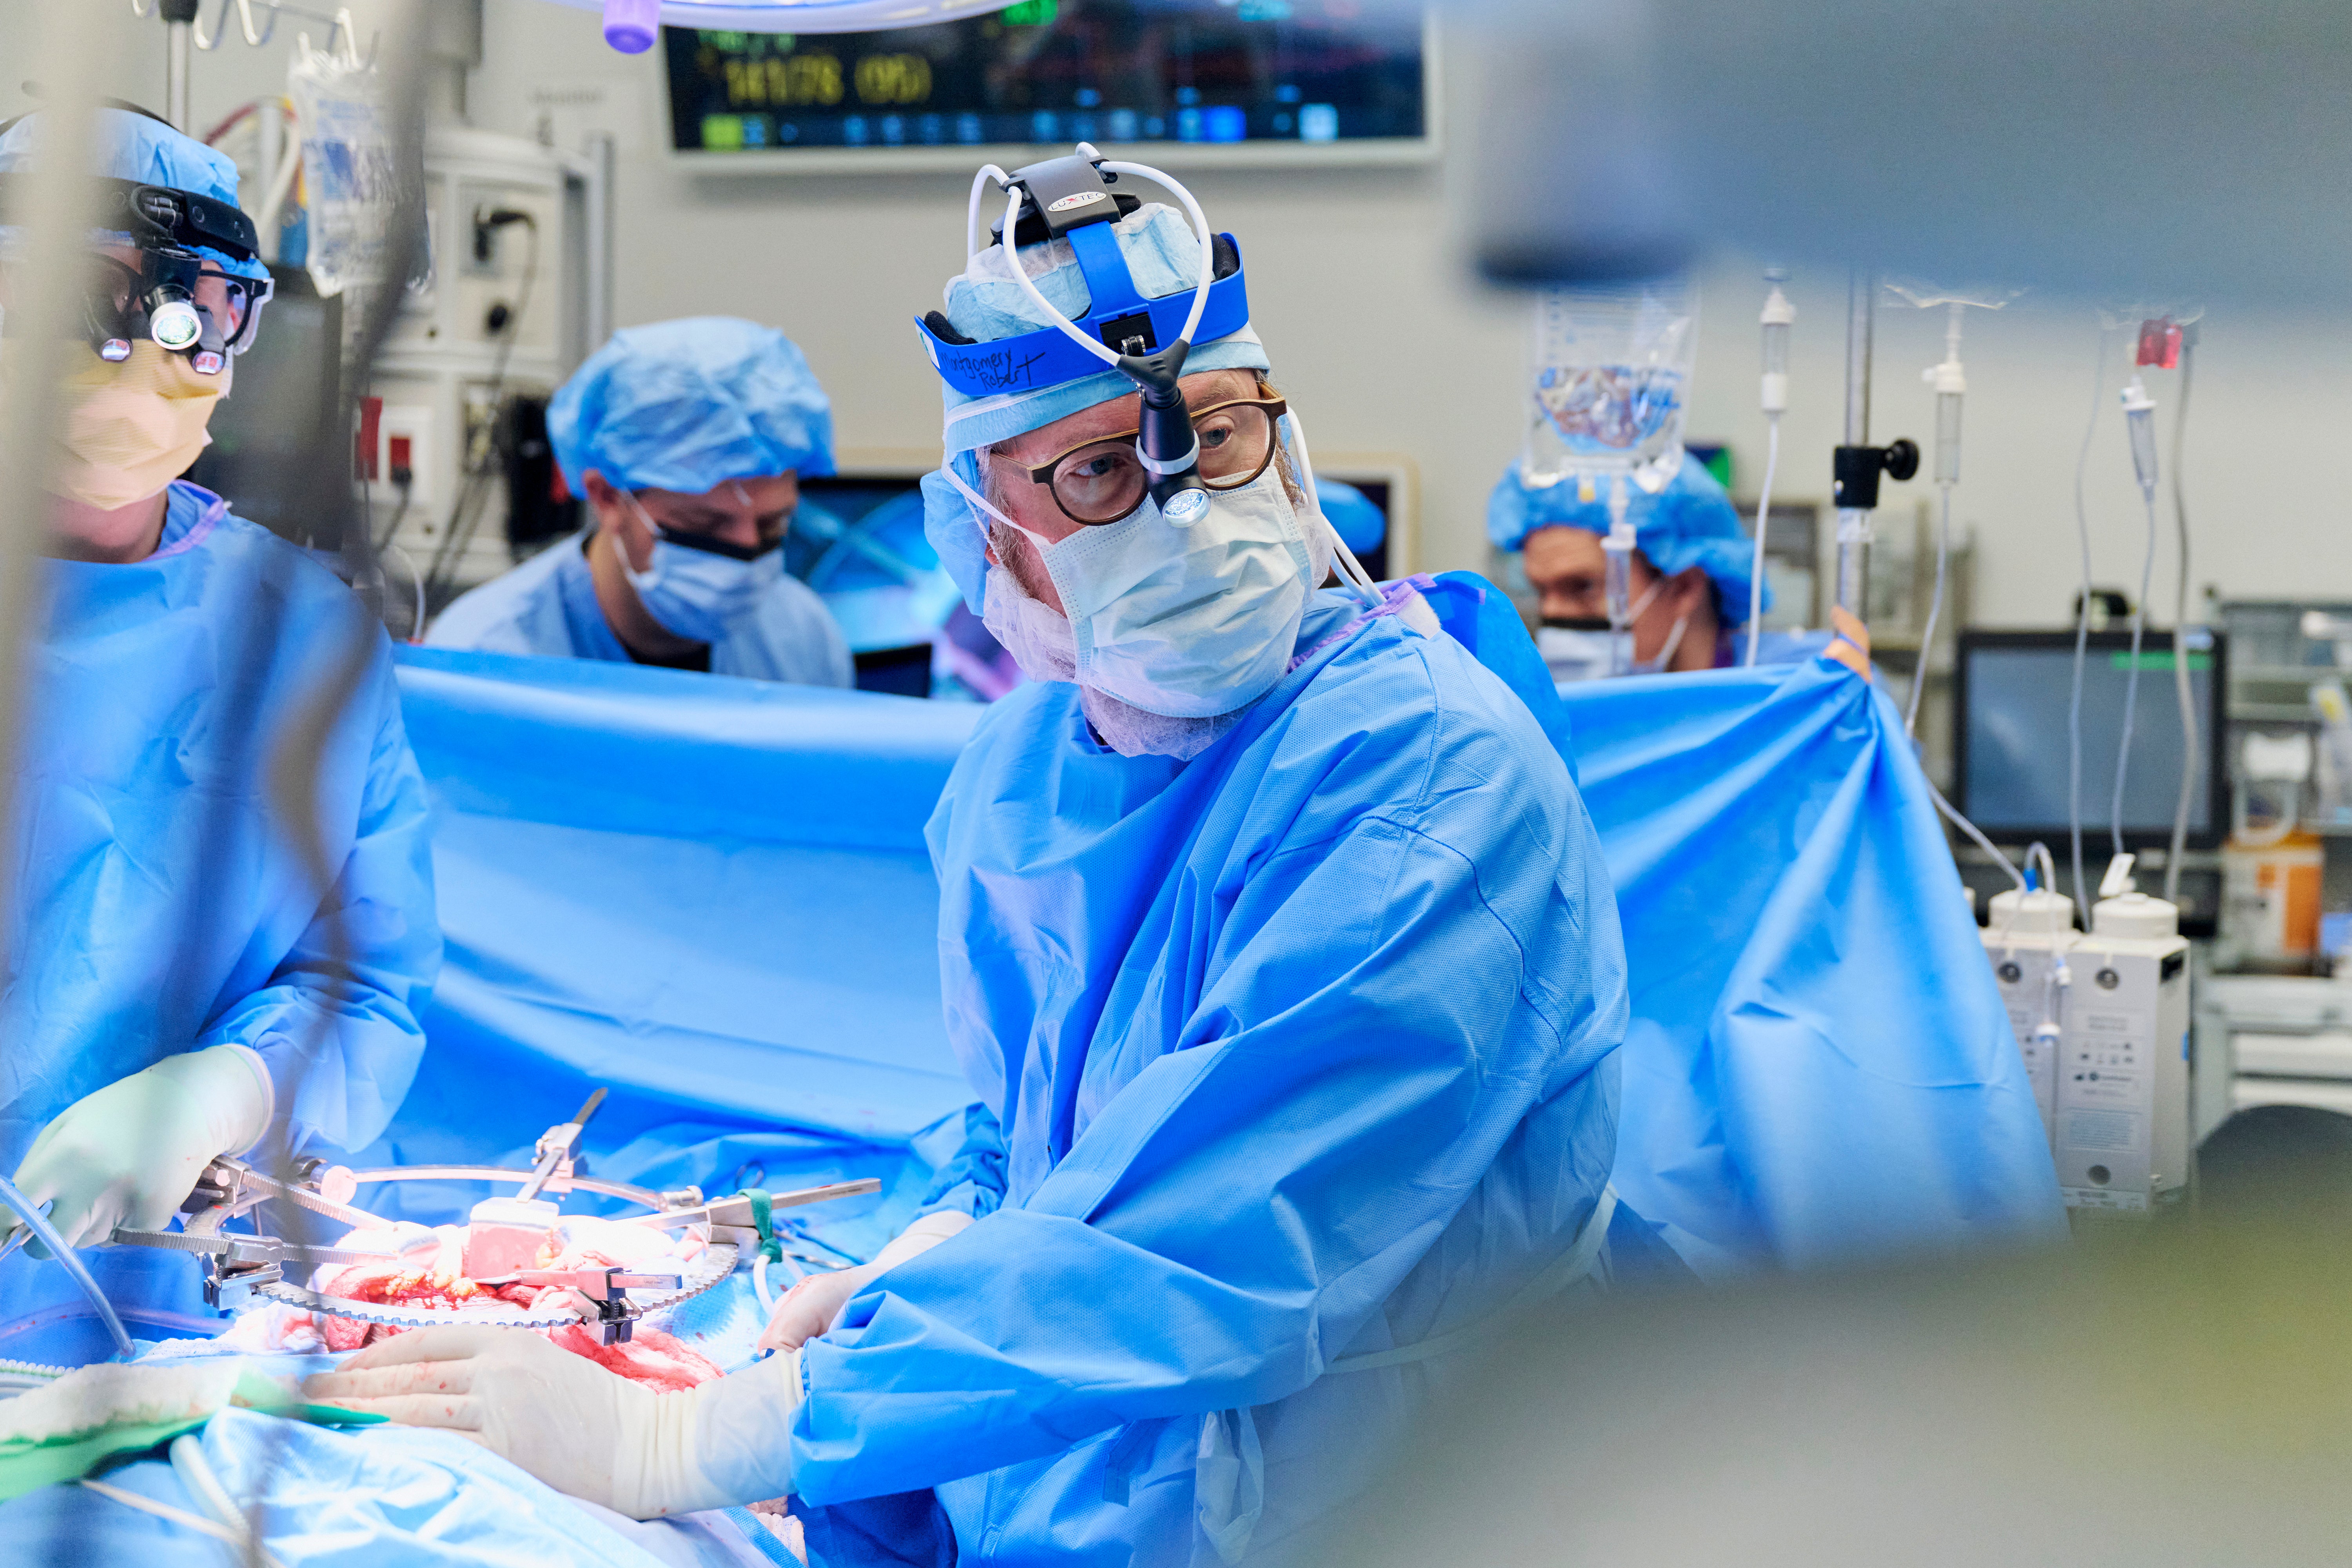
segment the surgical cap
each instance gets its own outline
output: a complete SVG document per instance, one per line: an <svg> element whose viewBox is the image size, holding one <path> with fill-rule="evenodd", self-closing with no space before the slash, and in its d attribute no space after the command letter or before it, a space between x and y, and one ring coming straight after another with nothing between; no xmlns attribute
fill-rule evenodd
<svg viewBox="0 0 2352 1568"><path fill-rule="evenodd" d="M1724 489L1696 458L1685 453L1679 470L1663 490L1654 495L1633 487L1627 515L1641 552L1662 574L1672 577L1694 565L1702 566L1717 587L1727 624L1742 624L1747 618L1753 569L1753 542ZM1517 552L1529 533L1546 527L1571 526L1605 537L1610 528L1608 477L1597 479L1591 501L1580 500L1580 486L1573 476L1551 487L1528 487L1515 461L1494 488L1487 506L1487 531L1496 548ZM1763 601L1768 608L1772 602L1768 582Z"/></svg>
<svg viewBox="0 0 2352 1568"><path fill-rule="evenodd" d="M944 445L950 455L985 447L1034 430L1094 405L1134 393L1134 384L1118 371L1106 370L1053 387L972 397L945 386ZM945 289L945 314L960 334L975 342L996 342L1053 326L1009 271L1004 247L993 245L982 251ZM1200 278L1200 240L1186 220L1171 208L1153 203L1117 221L1113 230L1137 290L1147 300L1192 290ZM1021 248L1020 260L1044 299L1075 321L1083 317L1091 305L1083 272L1067 240L1056 239ZM1186 360L1186 374L1240 367L1265 371L1270 365L1255 331L1246 327L1227 337L1194 346Z"/></svg>
<svg viewBox="0 0 2352 1568"><path fill-rule="evenodd" d="M99 175L174 188L236 207L238 178L236 163L224 154L146 115L103 107L96 110L95 139L98 151L93 172ZM0 138L0 173L22 172L32 166L47 115L34 112L16 121ZM194 252L217 264L226 273L259 279L270 276L260 260L237 260L209 247L196 247ZM110 233L106 237L121 241L129 237Z"/></svg>
<svg viewBox="0 0 2352 1568"><path fill-rule="evenodd" d="M701 493L729 480L794 472L805 478L834 472L829 401L797 346L778 331L740 319L704 316L617 331L558 391L547 412L550 438L569 486L579 494L592 468L618 489Z"/></svg>
<svg viewBox="0 0 2352 1568"><path fill-rule="evenodd" d="M982 489L974 451L1034 430L1093 405L1134 394L1134 383L1108 368L1059 385L974 397L943 385L946 459L976 491ZM1006 248L1000 243L981 251L944 290L944 313L956 331L975 343L998 341L1054 326L1009 271ZM1148 204L1112 225L1119 248L1139 294L1150 300L1197 288L1200 269L1200 237L1182 216L1164 205ZM961 495L936 473L924 481L927 536L975 613L982 611L985 570L983 532ZM1058 238L1020 248L1019 260L1043 297L1076 321L1092 307L1083 272L1068 242ZM1269 370L1271 364L1255 331L1246 326L1230 335L1193 346L1185 363L1186 375L1231 369Z"/></svg>

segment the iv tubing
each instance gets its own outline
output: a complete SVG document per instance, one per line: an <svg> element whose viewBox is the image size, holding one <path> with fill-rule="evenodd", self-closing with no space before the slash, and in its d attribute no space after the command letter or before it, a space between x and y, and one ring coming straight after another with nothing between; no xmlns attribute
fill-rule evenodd
<svg viewBox="0 0 2352 1568"><path fill-rule="evenodd" d="M2125 705L2112 801L2110 827L2112 852L2118 857L2124 853L2122 831L2124 796L2136 716L2136 701L2147 599L2157 546L2157 522L2153 488L2144 491L2147 522L2147 539L2139 598L2133 616L2130 667L2127 670ZM2186 653L2179 647L2176 635L2175 663Z"/></svg>
<svg viewBox="0 0 2352 1568"><path fill-rule="evenodd" d="M1914 733L1920 701L1927 678L1937 626L1945 592L1949 544L1949 528L1952 485L1941 485L1936 575L1929 613L1923 632L1906 707L1905 728L1906 738Z"/></svg>
<svg viewBox="0 0 2352 1568"><path fill-rule="evenodd" d="M2192 331L2182 348L2178 406L2176 411L2171 470L2178 546L2178 576L2174 626L2174 677L2184 740L2182 770L2166 867L2163 897L2177 905L2188 818L2197 772L2199 732L2189 668L2189 651L2184 643L2189 576L2189 540L2181 476L2181 457L2188 410L2195 342Z"/></svg>
<svg viewBox="0 0 2352 1568"><path fill-rule="evenodd" d="M2023 876L1992 843L1970 822L1951 806L1940 792L1922 775L1931 795L1940 812L1986 853L1990 855L2013 880L2021 893L2030 890Z"/></svg>
<svg viewBox="0 0 2352 1568"><path fill-rule="evenodd" d="M2088 926L2088 902L2084 897L2081 799L2081 710L2084 679L2092 573L2089 539L2084 487L2090 450L2104 401L2104 374L2108 344L2106 330L2102 325L2095 373L2092 413L2079 453L2074 483L2075 510L2083 572L2077 611L2077 622L2069 709L2069 825L2074 898L2085 930Z"/></svg>
<svg viewBox="0 0 2352 1568"><path fill-rule="evenodd" d="M1757 514L1746 658L1745 663L1752 668L1758 660L1766 558L1766 543L1769 512L1780 451L1780 415L1768 416L1768 454Z"/></svg>
<svg viewBox="0 0 2352 1568"><path fill-rule="evenodd" d="M12 1181L0 1176L0 1199L44 1244L89 1300L108 1330L122 1357L128 1359L135 1355L135 1347L116 1312L76 1252L66 1244L48 1218L28 1201Z"/></svg>

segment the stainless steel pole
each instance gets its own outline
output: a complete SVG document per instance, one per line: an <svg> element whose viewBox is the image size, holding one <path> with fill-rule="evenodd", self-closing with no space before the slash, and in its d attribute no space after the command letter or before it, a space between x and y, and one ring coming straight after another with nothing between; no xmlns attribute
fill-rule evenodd
<svg viewBox="0 0 2352 1568"><path fill-rule="evenodd" d="M1876 276L1858 267L1850 274L1844 445L1863 447L1869 444L1872 356ZM1841 509L1837 518L1837 605L1859 618L1864 615L1867 549L1871 535L1871 512L1858 509Z"/></svg>

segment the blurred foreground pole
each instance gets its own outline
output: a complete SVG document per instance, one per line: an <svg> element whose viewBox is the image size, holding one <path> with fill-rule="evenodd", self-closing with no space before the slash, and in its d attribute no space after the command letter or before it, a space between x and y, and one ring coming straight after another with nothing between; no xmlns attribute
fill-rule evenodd
<svg viewBox="0 0 2352 1568"><path fill-rule="evenodd" d="M89 230L97 193L88 176L93 163L94 110L104 68L120 58L109 17L121 7L49 4L29 8L33 36L25 54L11 53L9 69L27 68L44 95L39 156L8 222L19 229L21 265L14 268L5 340L0 342L0 845L15 846L19 751L25 710L26 648L38 631L40 546L47 521L47 488L59 410L54 390L63 382L79 338L79 292L86 281ZM11 854L0 854L0 912L10 909L18 869ZM10 919L0 932L15 931L20 923Z"/></svg>

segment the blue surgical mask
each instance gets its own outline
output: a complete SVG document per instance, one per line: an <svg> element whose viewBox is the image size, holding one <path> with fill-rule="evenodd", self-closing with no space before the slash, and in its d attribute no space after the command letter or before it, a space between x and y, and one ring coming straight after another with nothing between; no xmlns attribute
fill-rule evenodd
<svg viewBox="0 0 2352 1568"><path fill-rule="evenodd" d="M630 565L625 550L622 562L631 585L655 621L677 637L706 644L721 641L730 622L756 609L772 592L783 574L781 541L748 560L683 543L664 533L631 495L630 503L655 540L648 567L641 572Z"/></svg>

